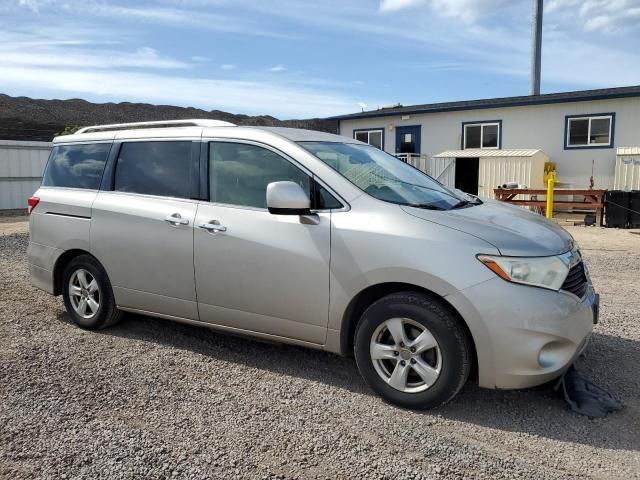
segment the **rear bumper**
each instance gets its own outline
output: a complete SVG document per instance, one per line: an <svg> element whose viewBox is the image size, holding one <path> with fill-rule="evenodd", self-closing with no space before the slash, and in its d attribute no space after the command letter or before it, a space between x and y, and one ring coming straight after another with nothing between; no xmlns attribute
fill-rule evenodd
<svg viewBox="0 0 640 480"><path fill-rule="evenodd" d="M53 272L40 267L33 264L29 263L29 268L31 283L32 285L49 293L54 294Z"/></svg>
<svg viewBox="0 0 640 480"><path fill-rule="evenodd" d="M27 256L29 264L29 268L31 284L51 294L54 294L54 283L53 272L56 261L62 252L62 250L56 248L43 245L30 241L27 250Z"/></svg>
<svg viewBox="0 0 640 480"><path fill-rule="evenodd" d="M459 292L447 298L466 320L473 335L478 357L479 381L480 387L507 389L525 388L545 383L562 375L586 347L594 324L594 305L599 300L590 283L583 299L579 299L572 294L514 284L495 278Z"/></svg>

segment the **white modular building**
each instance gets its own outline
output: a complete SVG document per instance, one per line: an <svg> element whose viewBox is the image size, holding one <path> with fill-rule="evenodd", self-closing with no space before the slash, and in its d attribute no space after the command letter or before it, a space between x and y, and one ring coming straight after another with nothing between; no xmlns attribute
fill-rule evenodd
<svg viewBox="0 0 640 480"><path fill-rule="evenodd" d="M543 183L543 174L537 165L526 182L521 181L527 176L520 168L533 154L555 164L559 185L568 188L590 188L611 189L616 186L616 166L627 169L635 164L633 155L617 155L618 151L630 152L640 146L640 86L626 87L525 96L407 106L400 105L335 117L339 122L339 134L369 143L408 162L447 184L475 194L490 196L489 192L500 184L508 182L524 183L534 188ZM514 170L504 169L506 159L511 159ZM480 166L499 169L492 173Z"/></svg>

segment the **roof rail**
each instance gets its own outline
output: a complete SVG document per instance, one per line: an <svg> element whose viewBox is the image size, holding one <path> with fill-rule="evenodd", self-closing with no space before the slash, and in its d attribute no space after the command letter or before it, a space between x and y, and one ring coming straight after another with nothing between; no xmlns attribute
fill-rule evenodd
<svg viewBox="0 0 640 480"><path fill-rule="evenodd" d="M206 127L229 126L237 126L234 124L226 121L206 119L187 119L185 120L170 120L128 123L88 126L76 131L75 134L121 130L151 128L161 128L182 127L195 126Z"/></svg>

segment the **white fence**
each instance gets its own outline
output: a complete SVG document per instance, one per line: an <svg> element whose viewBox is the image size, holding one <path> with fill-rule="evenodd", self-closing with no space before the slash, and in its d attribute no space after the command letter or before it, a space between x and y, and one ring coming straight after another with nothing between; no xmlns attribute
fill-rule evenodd
<svg viewBox="0 0 640 480"><path fill-rule="evenodd" d="M427 170L427 157L425 154L405 153L396 153L395 157L421 171L426 172Z"/></svg>
<svg viewBox="0 0 640 480"><path fill-rule="evenodd" d="M16 141L0 140L0 210L15 209L26 209L27 198L38 189L48 157L51 144L47 142Z"/></svg>

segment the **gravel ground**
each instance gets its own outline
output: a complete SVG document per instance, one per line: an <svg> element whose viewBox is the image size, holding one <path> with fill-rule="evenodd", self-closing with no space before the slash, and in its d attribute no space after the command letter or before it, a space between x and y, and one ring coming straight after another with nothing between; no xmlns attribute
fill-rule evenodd
<svg viewBox="0 0 640 480"><path fill-rule="evenodd" d="M570 230L581 243L595 283L602 296L602 315L585 358L581 359L578 367L626 402L625 410L595 421L572 413L550 388L506 392L482 390L470 383L450 405L429 413L417 413L389 406L371 393L359 376L352 360L325 353L238 338L195 327L133 315L114 328L97 333L84 331L70 324L60 300L29 287L25 256L28 239L23 227L4 235L0 224L0 475L4 478L350 478L640 478L640 380L638 374L640 355L639 297L640 235L614 230L575 228Z"/></svg>

